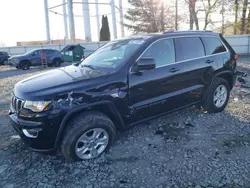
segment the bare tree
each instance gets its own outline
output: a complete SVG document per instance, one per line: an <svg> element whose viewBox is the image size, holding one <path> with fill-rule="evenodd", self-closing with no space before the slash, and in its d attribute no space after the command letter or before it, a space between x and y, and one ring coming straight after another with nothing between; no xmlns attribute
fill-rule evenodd
<svg viewBox="0 0 250 188"><path fill-rule="evenodd" d="M210 18L210 15L216 7L218 4L219 6L219 0L206 0L208 2L204 2L206 1L204 0L201 0L204 7L205 15L205 19L204 28L202 29L206 30L208 25L208 24L212 22Z"/></svg>
<svg viewBox="0 0 250 188"><path fill-rule="evenodd" d="M243 7L242 12L241 27L241 34L244 34L245 33L246 25L246 16L247 8L248 0L243 0Z"/></svg>
<svg viewBox="0 0 250 188"><path fill-rule="evenodd" d="M164 3L162 0L160 11L160 26L162 31L165 31L164 15L164 10L165 12L164 8L165 10Z"/></svg>
<svg viewBox="0 0 250 188"><path fill-rule="evenodd" d="M247 25L246 34L250 34L250 7L248 11Z"/></svg>
<svg viewBox="0 0 250 188"><path fill-rule="evenodd" d="M196 11L196 6L197 0L186 0L184 1L188 4L189 8L189 20L190 30L193 30L194 28L194 23L197 31L198 29L199 31L199 23L197 15L199 11L203 11L201 10L200 9Z"/></svg>
<svg viewBox="0 0 250 188"><path fill-rule="evenodd" d="M235 8L234 6L235 11L234 14L235 14L234 25L234 35L237 34L237 28L238 22L238 18L239 4L238 0L235 0L234 4Z"/></svg>
<svg viewBox="0 0 250 188"><path fill-rule="evenodd" d="M131 6L132 7L128 9L126 16L125 14L125 19L129 22L123 25L125 25L129 29L136 33L141 32L151 33L156 32L163 32L166 30L173 30L174 28L174 21L173 17L175 16L174 10L174 6L169 5L167 6L157 0L130 0L129 2Z"/></svg>

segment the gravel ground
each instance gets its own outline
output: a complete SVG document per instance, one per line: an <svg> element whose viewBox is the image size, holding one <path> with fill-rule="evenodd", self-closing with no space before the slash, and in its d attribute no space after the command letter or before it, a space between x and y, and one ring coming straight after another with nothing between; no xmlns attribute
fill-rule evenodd
<svg viewBox="0 0 250 188"><path fill-rule="evenodd" d="M173 113L137 126L123 133L119 133L114 144L110 150L98 159L85 162L66 162L62 156L48 156L29 151L24 146L18 137L8 124L7 111L9 103L9 95L11 90L16 82L22 79L37 73L36 69L27 71L22 75L23 71L0 67L0 85L1 89L0 104L0 187L12 188L15 187L83 187L90 188L101 187L105 188L132 187L136 188L145 187L152 188L156 187L169 188L204 188L213 187L236 188L241 187L245 188L250 187L250 128L249 124L250 120L249 114L250 104L250 89L235 88L232 92L230 102L227 108L224 112L217 114L209 114L194 107ZM250 65L241 63L238 69L250 72Z"/></svg>

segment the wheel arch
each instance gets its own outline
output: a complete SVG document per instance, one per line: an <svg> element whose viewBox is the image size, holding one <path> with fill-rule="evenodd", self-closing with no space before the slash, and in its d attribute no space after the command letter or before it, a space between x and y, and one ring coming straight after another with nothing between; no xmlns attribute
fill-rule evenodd
<svg viewBox="0 0 250 188"><path fill-rule="evenodd" d="M205 91L202 98L204 100L206 99L208 90L209 90L210 86L216 78L221 78L225 79L228 83L230 87L230 89L232 89L234 85L234 77L232 72L230 71L222 71L224 72L220 72L214 75L212 80L211 82Z"/></svg>
<svg viewBox="0 0 250 188"><path fill-rule="evenodd" d="M79 112L82 113L89 111L97 111L102 113L111 119L112 122L114 123L115 127L118 131L122 131L126 129L124 123L124 122L120 114L113 103L110 101L101 101L103 102L98 102L93 104L82 106L74 109L67 113L62 122L58 131L55 143L55 148L57 147L61 140L64 133L64 131L69 121L73 119L75 116L79 115Z"/></svg>
<svg viewBox="0 0 250 188"><path fill-rule="evenodd" d="M52 61L53 63L57 60L59 60L62 64L62 60L58 57L55 57Z"/></svg>
<svg viewBox="0 0 250 188"><path fill-rule="evenodd" d="M21 60L20 63L20 64L24 62L28 62L31 66L31 61L27 59L23 59L25 60Z"/></svg>
<svg viewBox="0 0 250 188"><path fill-rule="evenodd" d="M230 87L231 90L234 86L234 78L232 77L234 77L232 72L230 71L222 71L224 72L217 73L214 78L213 80L218 77L221 78L225 79L228 83Z"/></svg>

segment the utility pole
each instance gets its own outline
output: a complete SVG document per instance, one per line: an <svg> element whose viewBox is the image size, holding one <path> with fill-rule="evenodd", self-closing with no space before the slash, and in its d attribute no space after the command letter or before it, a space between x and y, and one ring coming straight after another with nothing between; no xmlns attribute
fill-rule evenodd
<svg viewBox="0 0 250 188"><path fill-rule="evenodd" d="M71 42L75 42L75 28L74 19L73 8L73 4L72 0L68 0L68 5L67 3L68 7L68 15L69 13L68 17L69 21L70 35Z"/></svg>
<svg viewBox="0 0 250 188"><path fill-rule="evenodd" d="M225 13L224 15L225 11L225 0L222 0L222 8L221 12L222 16L222 29L221 30L223 35L224 33L225 26L224 28L225 20Z"/></svg>
<svg viewBox="0 0 250 188"><path fill-rule="evenodd" d="M177 32L178 29L178 0L175 0L175 28Z"/></svg>
<svg viewBox="0 0 250 188"><path fill-rule="evenodd" d="M89 12L89 4L88 0L82 0L83 17L84 21L85 38L86 41L90 41L92 40L91 35L90 17Z"/></svg>
<svg viewBox="0 0 250 188"><path fill-rule="evenodd" d="M121 37L124 37L125 33L124 32L124 28L123 13L123 7L122 0L119 0L119 6L120 12L119 10L120 14L120 18L121 30Z"/></svg>
<svg viewBox="0 0 250 188"><path fill-rule="evenodd" d="M66 0L64 0L62 1L63 5L63 13L64 23L65 37L65 41L67 44L68 38L68 24L67 15Z"/></svg>
<svg viewBox="0 0 250 188"><path fill-rule="evenodd" d="M95 3L96 13L96 17L97 27L97 31L98 41L100 38L100 22L99 7L98 0L95 0L96 5Z"/></svg>
<svg viewBox="0 0 250 188"><path fill-rule="evenodd" d="M48 5L48 0L44 0L44 5L45 15L46 29L47 42L50 43L51 43L50 32L49 16Z"/></svg>
<svg viewBox="0 0 250 188"><path fill-rule="evenodd" d="M117 39L117 31L116 20L115 5L114 0L112 0L110 1L112 16L113 29L113 33L114 39Z"/></svg>

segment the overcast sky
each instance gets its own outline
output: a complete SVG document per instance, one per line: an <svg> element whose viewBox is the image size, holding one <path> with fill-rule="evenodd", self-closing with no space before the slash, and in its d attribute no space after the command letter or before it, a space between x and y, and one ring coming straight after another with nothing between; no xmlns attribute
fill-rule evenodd
<svg viewBox="0 0 250 188"><path fill-rule="evenodd" d="M0 0L0 43L3 42L8 46L15 46L17 41L23 41L46 40L45 16L44 13L44 0ZM65 35L64 30L64 23L62 15L55 14L50 12L49 15L50 21L50 25L51 39L64 39ZM82 4L74 4L75 23L76 39L84 39L84 26L83 17L77 17L82 15ZM96 19L95 4L90 5L91 26L92 40L96 41L98 40L97 36ZM106 14L108 15L111 34L111 38L113 38L112 26L111 9L110 5L99 5L100 17L101 22L101 15ZM116 9L116 20L117 24L118 38L121 36L120 27L119 10ZM186 4L183 4L184 0L179 0L179 13L183 12L188 11ZM63 0L48 0L49 6L50 7L61 4ZM188 29L188 17L181 22L180 29ZM221 21L221 18L220 14L213 13L212 17L214 21ZM128 0L123 0L124 14L129 6ZM61 14L63 13L63 6L52 9L52 10ZM175 0L158 0L161 1L165 1L166 4L173 4ZM99 0L99 2L106 3L110 3L110 0ZM125 35L129 35L131 34L125 27ZM200 27L203 28L203 21L200 21ZM74 2L82 2L82 0L74 0ZM115 0L116 5L118 6L118 1L120 0ZM89 2L95 2L95 0L89 0ZM221 25L218 23L217 27ZM202 11L201 14L205 14Z"/></svg>
<svg viewBox="0 0 250 188"><path fill-rule="evenodd" d="M0 41L6 42L6 45L11 46L16 45L16 41L46 40L45 18L44 11L44 0L0 0ZM64 26L63 17L59 15L53 13L49 13L50 23L51 39L63 39L65 35L64 32ZM84 26L82 17L75 17L75 22L76 38L84 39ZM92 40L97 40L96 18L94 17L96 14L95 9L95 5L90 5L91 24L92 34ZM102 14L108 14L109 18L111 34L112 36L112 21L110 13L111 13L111 8L107 5L100 5L100 18ZM82 5L78 4L74 4L74 15L82 15ZM48 0L49 6L50 7L61 4L63 0ZM119 11L116 9L117 14L116 14L118 37L120 36ZM62 14L62 7L59 7L52 10ZM124 11L128 6L127 0L123 0ZM101 2L109 2L109 0L98 0ZM115 0L117 7L118 5L118 0ZM94 2L94 0L89 0L89 2ZM78 0L79 3L83 0ZM128 34L127 30L124 31Z"/></svg>

